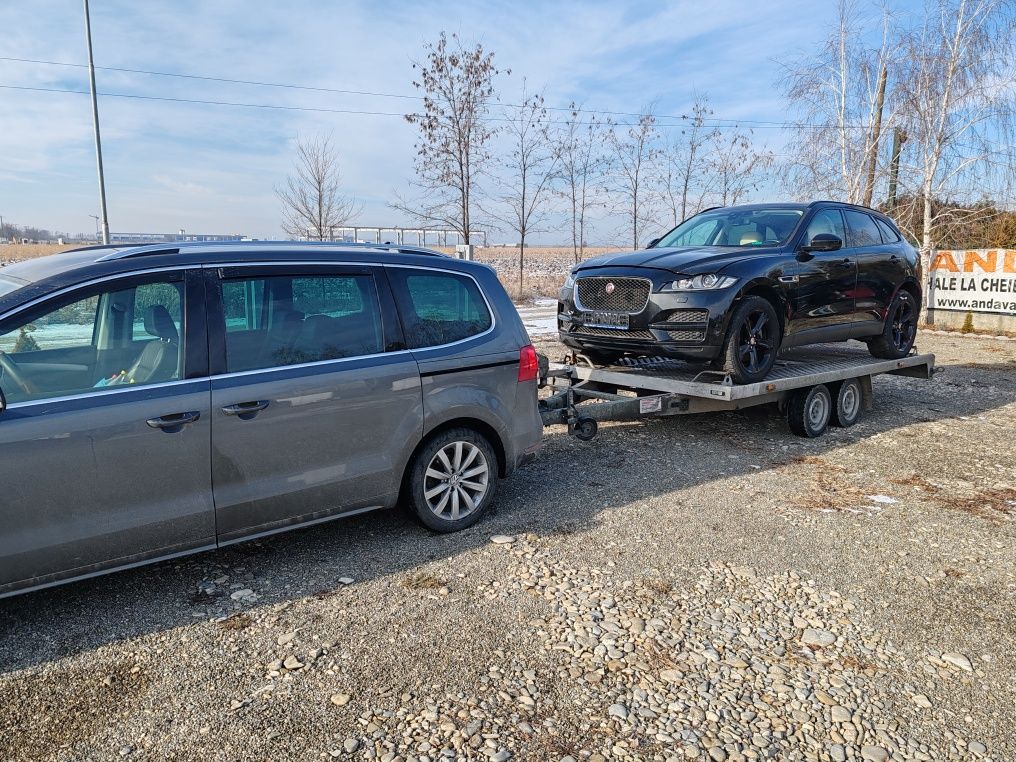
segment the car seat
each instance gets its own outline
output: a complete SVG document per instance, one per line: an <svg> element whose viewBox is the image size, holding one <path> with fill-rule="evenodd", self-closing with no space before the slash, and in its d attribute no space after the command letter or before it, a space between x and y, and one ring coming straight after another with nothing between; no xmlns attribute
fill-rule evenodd
<svg viewBox="0 0 1016 762"><path fill-rule="evenodd" d="M136 361L126 372L126 383L142 384L170 380L178 375L179 357L179 333L167 308L162 305L153 305L147 308L144 317L144 328L147 333L158 338L147 343Z"/></svg>

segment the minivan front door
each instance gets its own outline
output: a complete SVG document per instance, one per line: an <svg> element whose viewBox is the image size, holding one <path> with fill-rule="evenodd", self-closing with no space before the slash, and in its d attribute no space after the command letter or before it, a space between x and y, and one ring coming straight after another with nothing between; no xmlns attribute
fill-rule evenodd
<svg viewBox="0 0 1016 762"><path fill-rule="evenodd" d="M215 532L210 469L209 380L186 352L189 346L205 347L203 301L199 286L181 273L161 273L111 282L56 298L0 321L0 350L4 353L0 383L7 405L0 415L0 463L4 494L0 510L0 594L155 558L215 545Z"/></svg>
<svg viewBox="0 0 1016 762"><path fill-rule="evenodd" d="M303 265L283 268L262 266L223 268L216 283L222 305L212 323L213 356L223 358L212 383L213 482L220 543L367 508L392 504L399 491L405 457L421 436L423 425L421 383L417 365L410 352L400 351L401 330L381 313L394 314L390 296L381 268Z"/></svg>

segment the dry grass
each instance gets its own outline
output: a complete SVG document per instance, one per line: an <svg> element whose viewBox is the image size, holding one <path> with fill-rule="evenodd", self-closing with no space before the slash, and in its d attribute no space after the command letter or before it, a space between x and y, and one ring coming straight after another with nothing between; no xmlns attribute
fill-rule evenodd
<svg viewBox="0 0 1016 762"><path fill-rule="evenodd" d="M401 585L407 589L414 590L439 589L445 586L447 582L425 571L421 571L415 573L402 581Z"/></svg>
<svg viewBox="0 0 1016 762"><path fill-rule="evenodd" d="M790 459L788 466L807 466L814 472L806 490L793 500L799 507L811 510L829 510L840 511L853 508L865 504L866 492L843 477L847 469L817 456L801 456Z"/></svg>
<svg viewBox="0 0 1016 762"><path fill-rule="evenodd" d="M995 524L1001 523L1016 512L1016 489L1010 488L990 488L978 490L974 495L960 496L940 494L936 495L935 502L943 508L960 511Z"/></svg>
<svg viewBox="0 0 1016 762"><path fill-rule="evenodd" d="M237 631L245 629L252 625L253 621L249 615L241 613L230 616L219 623L219 628L228 631Z"/></svg>
<svg viewBox="0 0 1016 762"><path fill-rule="evenodd" d="M81 243L67 244L12 244L0 245L0 261L10 262L41 257L80 247Z"/></svg>

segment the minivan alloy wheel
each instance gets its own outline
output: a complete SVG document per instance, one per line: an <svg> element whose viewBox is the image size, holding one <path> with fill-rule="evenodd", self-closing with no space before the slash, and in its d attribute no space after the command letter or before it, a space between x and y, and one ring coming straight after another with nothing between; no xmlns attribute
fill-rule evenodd
<svg viewBox="0 0 1016 762"><path fill-rule="evenodd" d="M483 451L473 443L465 441L456 441L448 444L437 451L426 469L424 485L424 496L430 511L441 519L457 520L474 512L481 503L489 488L489 465Z"/></svg>

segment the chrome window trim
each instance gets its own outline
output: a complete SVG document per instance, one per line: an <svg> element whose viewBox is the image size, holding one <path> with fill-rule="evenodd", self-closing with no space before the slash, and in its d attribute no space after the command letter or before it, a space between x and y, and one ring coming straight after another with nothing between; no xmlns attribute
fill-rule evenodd
<svg viewBox="0 0 1016 762"><path fill-rule="evenodd" d="M8 403L4 409L15 409L46 404L52 404L86 398L104 397L133 391L150 390L187 384L200 383L207 383L210 379L206 376L194 378L140 385L134 384L115 387L96 388L90 391L56 397L49 397L36 400L30 400Z"/></svg>
<svg viewBox="0 0 1016 762"><path fill-rule="evenodd" d="M113 280L129 278L150 274L164 272L180 272L193 269L199 269L202 265L194 264L183 264L173 266L143 269L111 274L74 284L48 293L16 307L0 316L0 320L4 320L44 302L79 289Z"/></svg>
<svg viewBox="0 0 1016 762"><path fill-rule="evenodd" d="M491 326L481 333L444 344L341 358L233 372L139 386L109 387L64 396L10 403L5 409L13 409L108 395L143 389L152 389L202 381L211 381L283 370L304 368L384 357L389 357L452 347L487 336L493 332L498 325L496 314L483 288L472 274L449 268L376 262L294 261L259 260L254 261L215 263L194 263L127 271L108 275L75 284L49 293L17 307L0 317L4 320L43 302L76 290L109 281L155 273L202 269L215 269L227 267L303 266L340 267L388 267L442 272L466 277L473 281L483 300L491 320Z"/></svg>

